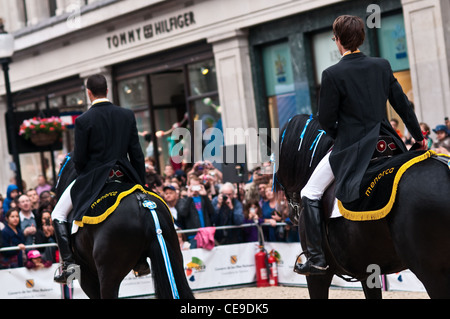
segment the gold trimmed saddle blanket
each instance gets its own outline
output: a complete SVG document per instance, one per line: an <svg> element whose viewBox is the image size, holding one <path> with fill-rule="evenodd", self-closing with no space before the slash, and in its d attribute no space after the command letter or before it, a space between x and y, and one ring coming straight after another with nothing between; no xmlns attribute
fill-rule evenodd
<svg viewBox="0 0 450 319"><path fill-rule="evenodd" d="M439 160L445 164L450 165L450 157L433 151L411 151L399 155L375 161L368 168L360 186L360 198L350 203L344 203L338 200L339 211L344 218L354 221L361 221L378 220L387 216L391 210L395 202L397 192L397 188L402 176L408 169L414 165L430 158L434 158Z"/></svg>
<svg viewBox="0 0 450 319"><path fill-rule="evenodd" d="M106 183L97 200L93 202L88 210L83 217L81 221L74 221L74 224L79 227L84 227L84 225L96 225L105 221L117 208L123 199L132 194L138 192L152 196L160 200L169 209L165 201L158 195L148 190L141 185L129 184L130 183L110 182Z"/></svg>

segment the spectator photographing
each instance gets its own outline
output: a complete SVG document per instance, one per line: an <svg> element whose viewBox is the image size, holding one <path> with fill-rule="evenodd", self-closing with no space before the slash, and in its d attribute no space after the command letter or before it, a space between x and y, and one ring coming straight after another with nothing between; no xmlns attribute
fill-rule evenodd
<svg viewBox="0 0 450 319"><path fill-rule="evenodd" d="M189 178L189 184L186 198L181 198L177 207L178 217L180 224L184 226L184 229L195 229L213 226L211 221L214 214L214 209L204 187L198 177L193 176ZM196 240L195 239L196 233L188 234L188 240L191 244L191 248L197 248Z"/></svg>
<svg viewBox="0 0 450 319"><path fill-rule="evenodd" d="M243 208L242 203L236 198L235 193L236 192L232 183L225 183L221 188L218 196L213 199L212 203L214 207L215 211L213 222L215 226L242 225L244 221ZM229 230L217 230L215 236L216 241L220 244L233 244L242 242L242 229L231 229Z"/></svg>

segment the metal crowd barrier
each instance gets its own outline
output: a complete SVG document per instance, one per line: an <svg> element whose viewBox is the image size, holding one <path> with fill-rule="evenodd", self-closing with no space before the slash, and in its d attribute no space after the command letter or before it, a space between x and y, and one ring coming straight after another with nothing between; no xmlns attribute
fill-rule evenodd
<svg viewBox="0 0 450 319"><path fill-rule="evenodd" d="M213 227L217 230L235 229L252 227L265 226L273 226L269 223L265 223L261 224L255 223L251 223L249 224L235 225L221 226ZM47 244L40 244L25 246L26 250L38 249L50 247L58 247L56 243L51 243ZM183 234L188 233L192 233L200 231L200 228L196 228L198 229L178 230L177 233ZM20 250L17 246L13 247L0 248L0 253L5 252ZM285 223L277 223L274 227L281 226L287 226L287 224Z"/></svg>
<svg viewBox="0 0 450 319"><path fill-rule="evenodd" d="M26 246L26 250L38 249L50 247L58 247L56 243L50 243L48 244L44 244L32 245ZM3 252L13 251L16 250L21 250L16 246L12 247L0 248L0 253Z"/></svg>
<svg viewBox="0 0 450 319"><path fill-rule="evenodd" d="M273 226L269 223L264 223L260 224L256 223L251 223L247 224L237 225L217 226L211 226L218 230L234 229L245 228L263 226ZM196 228L198 229L179 230L176 232L181 234L197 232L201 230L201 228ZM289 224L285 223L276 223L275 227L280 226L286 226Z"/></svg>

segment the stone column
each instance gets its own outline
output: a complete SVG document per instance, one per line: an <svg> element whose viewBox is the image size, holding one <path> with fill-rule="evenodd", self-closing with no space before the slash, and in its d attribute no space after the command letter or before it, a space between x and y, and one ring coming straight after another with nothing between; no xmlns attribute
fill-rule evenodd
<svg viewBox="0 0 450 319"><path fill-rule="evenodd" d="M50 13L49 2L47 1L25 0L26 9L27 15L28 25L35 25L40 22L50 17Z"/></svg>
<svg viewBox="0 0 450 319"><path fill-rule="evenodd" d="M447 0L402 0L405 22L405 27L408 45L411 73L411 78L413 87L416 112L420 121L426 122L429 126L434 128L438 124L444 124L444 118L450 115L450 21L450 2Z"/></svg>
<svg viewBox="0 0 450 319"><path fill-rule="evenodd" d="M218 87L222 112L223 129L231 128L235 129L251 130L258 130L251 69L251 64L249 56L248 36L246 32L238 30L209 38L208 42L213 44L218 81ZM259 160L256 147L247 142L247 158L252 159ZM237 142L228 140L225 133L225 142L228 146ZM249 161L249 170L257 163Z"/></svg>
<svg viewBox="0 0 450 319"><path fill-rule="evenodd" d="M24 4L22 0L0 0L0 18L4 18L3 19L5 23L5 28L7 32L11 33L15 31L19 30L25 27L25 11Z"/></svg>
<svg viewBox="0 0 450 319"><path fill-rule="evenodd" d="M57 9L56 10L56 15L60 15L65 13L68 6L70 5L71 1L69 0L56 0Z"/></svg>

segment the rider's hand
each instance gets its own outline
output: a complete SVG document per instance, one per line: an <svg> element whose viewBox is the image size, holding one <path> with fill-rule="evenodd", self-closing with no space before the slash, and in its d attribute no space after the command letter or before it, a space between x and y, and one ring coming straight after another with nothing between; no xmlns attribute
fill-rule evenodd
<svg viewBox="0 0 450 319"><path fill-rule="evenodd" d="M418 142L420 144L420 148L419 146L418 150L428 150L428 145L427 140L425 137L422 141Z"/></svg>

